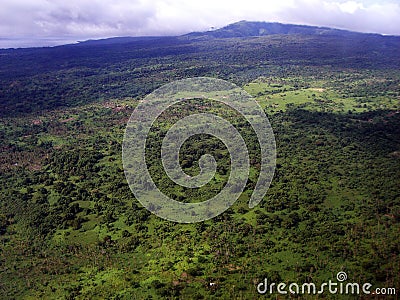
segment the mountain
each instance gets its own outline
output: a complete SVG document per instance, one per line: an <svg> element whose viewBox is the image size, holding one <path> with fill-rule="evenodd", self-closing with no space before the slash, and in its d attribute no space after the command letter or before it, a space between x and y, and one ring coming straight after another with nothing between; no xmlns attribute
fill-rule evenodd
<svg viewBox="0 0 400 300"><path fill-rule="evenodd" d="M82 41L77 44L82 46L93 45L110 45L136 43L146 43L157 42L174 39L180 39L215 38L242 38L257 37L275 35L289 35L312 36L324 36L347 37L353 38L358 37L383 37L383 35L371 33L364 33L326 27L311 26L305 25L286 24L275 22L255 22L243 20L215 30L200 32L193 32L176 37L164 36L125 37L117 37L95 40Z"/></svg>
<svg viewBox="0 0 400 300"><path fill-rule="evenodd" d="M255 74L262 74L267 69L315 66L329 66L333 68L382 69L400 68L400 37L350 32L336 29L275 23L241 21L213 31L191 33L186 35L171 37L124 37L87 41L76 44L44 48L6 49L0 50L0 115L31 111L90 102L99 98L128 97L143 95L172 78L203 76L218 76L224 79L235 77L235 83L243 84L254 79ZM134 89L127 89L125 82L133 82ZM52 95L51 99L47 99L45 95ZM144 78L153 78L144 82Z"/></svg>
<svg viewBox="0 0 400 300"><path fill-rule="evenodd" d="M219 29L205 32L196 32L187 34L186 36L193 37L203 36L218 38L229 38L248 37L272 35L324 35L348 37L360 36L361 35L365 36L365 33L354 32L350 31L326 27L309 26L305 25L284 24L276 22L257 22L241 21L229 25ZM369 36L379 36L379 34L366 34Z"/></svg>

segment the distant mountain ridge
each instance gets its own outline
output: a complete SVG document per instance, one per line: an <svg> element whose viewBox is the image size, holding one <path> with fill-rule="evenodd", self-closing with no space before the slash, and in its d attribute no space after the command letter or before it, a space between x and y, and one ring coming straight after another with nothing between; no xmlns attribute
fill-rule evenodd
<svg viewBox="0 0 400 300"><path fill-rule="evenodd" d="M122 44L144 42L148 42L160 40L193 39L225 38L239 38L256 37L274 35L292 35L325 36L348 37L357 37L368 36L383 37L383 35L372 33L364 33L326 27L311 26L307 25L286 24L275 22L245 21L240 21L215 30L197 32L193 32L179 36L161 36L125 37L117 37L95 40L82 41L77 44L80 45L103 45Z"/></svg>
<svg viewBox="0 0 400 300"><path fill-rule="evenodd" d="M374 34L356 33L342 30L308 26L260 22L247 22L241 21L216 30L178 36L150 37L119 37L100 40L95 40L54 47L14 49L0 49L0 115L26 112L36 109L50 109L96 101L101 97L113 98L130 97L141 97L172 78L208 76L226 79L235 78L236 83L244 84L264 74L269 70L317 67L339 69L374 69L385 70L400 69L400 37ZM52 94L51 100L46 96Z"/></svg>
<svg viewBox="0 0 400 300"><path fill-rule="evenodd" d="M356 32L345 30L326 27L322 27L305 25L286 24L275 22L260 22L240 21L215 30L211 30L206 32L195 32L187 34L184 36L193 37L206 36L216 38L227 38L250 37L255 36L278 35L280 34L285 35L295 34L300 35L319 35L342 36L369 35L382 36L379 34Z"/></svg>

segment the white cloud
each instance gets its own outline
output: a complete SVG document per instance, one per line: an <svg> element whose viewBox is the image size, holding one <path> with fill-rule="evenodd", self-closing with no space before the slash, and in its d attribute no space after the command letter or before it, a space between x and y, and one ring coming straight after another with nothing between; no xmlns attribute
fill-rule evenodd
<svg viewBox="0 0 400 300"><path fill-rule="evenodd" d="M244 1L230 0L198 0L194 1L182 0L67 0L2 0L0 15L0 38L19 39L69 39L69 40L107 37L111 36L164 35L179 34L199 30L206 30L213 26L220 27L241 20L274 21L336 27L352 30L367 32L376 32L386 34L400 34L400 3L391 1L367 0L282 0L278 1L260 0L248 0Z"/></svg>
<svg viewBox="0 0 400 300"><path fill-rule="evenodd" d="M346 1L348 2L340 3L338 5L340 9L340 10L346 13L353 14L358 10L360 10L364 9L364 7L362 3L360 3L353 1Z"/></svg>

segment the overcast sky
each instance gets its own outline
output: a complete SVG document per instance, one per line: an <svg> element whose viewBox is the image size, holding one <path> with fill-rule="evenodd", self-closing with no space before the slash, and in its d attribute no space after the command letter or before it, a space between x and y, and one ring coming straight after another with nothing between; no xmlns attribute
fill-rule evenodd
<svg viewBox="0 0 400 300"><path fill-rule="evenodd" d="M259 21L276 21L286 23L326 26L347 29L357 31L400 35L400 0L272 0L194 0L157 0L153 1L141 0L1 0L0 11L0 48L10 47L42 46L68 43L83 40L117 36L173 35L196 31L208 30L212 27L221 27L240 20Z"/></svg>

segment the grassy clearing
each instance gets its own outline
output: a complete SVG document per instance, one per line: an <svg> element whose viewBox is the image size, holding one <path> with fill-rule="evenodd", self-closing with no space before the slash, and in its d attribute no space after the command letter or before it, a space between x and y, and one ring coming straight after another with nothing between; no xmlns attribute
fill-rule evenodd
<svg viewBox="0 0 400 300"><path fill-rule="evenodd" d="M369 97L365 96L356 97L342 93L341 91L334 87L324 87L326 84L317 81L315 82L311 81L307 84L311 87L294 86L289 84L282 84L272 83L278 80L274 78L268 80L264 78L260 78L244 86L244 89L255 98L267 113L275 113L287 111L289 109L299 108L312 111L342 113L360 113L377 110L400 110L400 99L388 93L387 95Z"/></svg>

